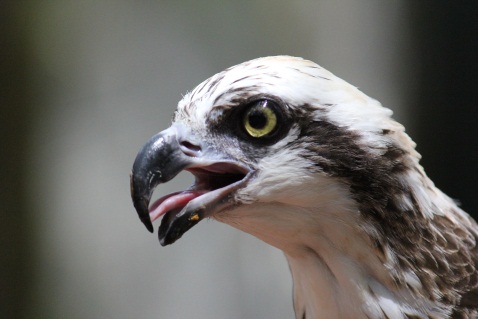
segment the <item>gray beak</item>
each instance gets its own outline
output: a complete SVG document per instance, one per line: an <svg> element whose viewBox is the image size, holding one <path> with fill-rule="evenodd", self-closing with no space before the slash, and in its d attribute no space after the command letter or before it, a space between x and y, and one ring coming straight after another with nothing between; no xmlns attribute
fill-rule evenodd
<svg viewBox="0 0 478 319"><path fill-rule="evenodd" d="M174 242L200 221L215 212L233 205L231 193L243 185L249 177L250 169L243 164L233 160L207 143L197 140L190 130L181 125L175 124L168 129L153 136L140 150L133 165L130 182L132 201L140 219L149 231L153 233L150 202L153 191L159 184L168 182L185 169L191 172L196 177L195 184L185 191L171 194L164 197L157 204L153 204L161 211L158 216L164 215L158 233L160 243L164 246Z"/></svg>

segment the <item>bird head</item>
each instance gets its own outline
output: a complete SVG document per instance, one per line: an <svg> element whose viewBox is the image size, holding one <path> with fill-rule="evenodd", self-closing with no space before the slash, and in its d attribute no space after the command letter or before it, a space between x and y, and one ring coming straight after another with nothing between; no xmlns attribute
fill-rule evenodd
<svg viewBox="0 0 478 319"><path fill-rule="evenodd" d="M389 118L393 113L349 84L311 61L287 56L277 56L257 59L240 64L215 75L200 84L180 101L171 127L153 136L140 151L135 161L131 176L131 187L133 202L140 218L149 230L153 231L152 222L164 214L159 230L159 238L162 245L171 244L202 219L212 217L253 234L284 250L283 238L287 235L287 244L316 222L306 211L311 208L324 212L322 218L332 220L340 213L347 214L352 221L357 213L357 192L360 187L362 197L373 198L378 188L383 192L387 183L376 182L391 167L398 171L418 157L413 150L413 143L403 132L403 127ZM195 177L195 182L189 189L164 196L150 206L150 198L155 187L170 180L183 170L191 172ZM299 217L287 213L292 206ZM406 162L402 158L411 154Z"/></svg>
<svg viewBox="0 0 478 319"><path fill-rule="evenodd" d="M314 63L300 58L278 56L257 59L240 64L217 74L200 84L180 101L171 126L151 138L138 153L131 174L131 195L139 217L148 229L153 232L153 221L163 216L158 232L161 245L171 244L204 218L213 218L249 233L284 251L289 263L294 282L294 306L297 318L336 317L353 318L416 318L443 317L435 314L450 314L459 302L463 308L460 313L468 313L466 308L476 307L476 245L478 234L476 223L449 198L437 189L418 163L420 157L402 126L391 118L392 112L351 85ZM163 196L150 205L152 193L159 184L167 182L184 170L193 174L196 180L188 189Z"/></svg>

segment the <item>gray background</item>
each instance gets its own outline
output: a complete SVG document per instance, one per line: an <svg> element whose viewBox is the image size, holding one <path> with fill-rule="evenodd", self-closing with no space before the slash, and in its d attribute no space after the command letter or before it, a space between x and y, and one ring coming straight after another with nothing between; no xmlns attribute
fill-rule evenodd
<svg viewBox="0 0 478 319"><path fill-rule="evenodd" d="M5 1L0 4L1 50L1 190L0 225L1 241L0 318L292 318L291 280L285 259L279 251L247 235L214 221L203 221L172 246L161 248L155 236L146 231L134 212L129 196L129 172L137 152L148 138L169 125L175 107L181 96L201 81L227 67L256 57L281 54L295 55L313 60L394 110L396 118L406 125L424 157L424 165L436 183L453 197L461 200L466 211L476 212L477 202L473 185L477 175L476 46L476 4L455 6L444 2L368 1L69 1ZM188 186L192 179L187 173L160 188L157 193L173 192Z"/></svg>

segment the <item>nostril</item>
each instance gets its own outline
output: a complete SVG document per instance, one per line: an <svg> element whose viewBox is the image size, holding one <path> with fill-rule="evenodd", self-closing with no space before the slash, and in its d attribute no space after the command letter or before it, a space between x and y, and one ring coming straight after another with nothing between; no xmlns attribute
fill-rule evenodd
<svg viewBox="0 0 478 319"><path fill-rule="evenodd" d="M194 156L198 156L201 151L201 147L197 145L191 143L187 141L181 141L180 144L181 148L186 155L196 157Z"/></svg>

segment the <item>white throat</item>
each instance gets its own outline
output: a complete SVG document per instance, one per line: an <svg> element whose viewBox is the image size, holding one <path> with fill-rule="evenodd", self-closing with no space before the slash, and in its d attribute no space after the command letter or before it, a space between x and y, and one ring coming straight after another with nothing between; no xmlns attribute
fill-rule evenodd
<svg viewBox="0 0 478 319"><path fill-rule="evenodd" d="M252 235L282 250L288 259L294 283L294 306L297 318L315 319L354 318L381 318L373 315L380 310L370 295L370 289L379 290L388 294L388 286L394 285L383 262L373 252L371 244L358 220L358 211L354 210L353 206L343 205L338 209L335 201L333 211L323 207L319 210L286 205L275 203L249 205L246 210L240 209L216 216L217 219Z"/></svg>
<svg viewBox="0 0 478 319"><path fill-rule="evenodd" d="M378 288L383 292L390 293L387 287L393 285L385 265L373 251L370 241L364 235L363 231L357 227L358 223L351 223L347 220L342 219L332 226L326 221L323 226L324 232L316 236L301 249L285 252L292 274L294 285L294 307L297 318L317 319L328 318L381 318L383 314L379 311L374 290Z"/></svg>
<svg viewBox="0 0 478 319"><path fill-rule="evenodd" d="M294 281L294 305L297 319L342 318L375 318L404 319L409 315L419 318L427 318L427 314L443 313L443 306L425 298L417 298L413 291L422 289L420 281L412 269L400 272L400 286L396 282L396 252L384 241L379 248L373 238L379 238L376 225L369 224L360 211L347 186L330 178L310 178L302 172L299 186L293 185L295 179L278 180L268 175L258 177L250 183L244 193L254 194L260 200L214 215L216 219L250 234L283 251L288 259ZM424 175L413 171L402 177L405 184L420 185L429 182L429 192L425 194L413 189L425 219L434 210L430 203L431 198L443 208L452 202L434 187ZM405 198L402 202L403 208L407 209L409 202Z"/></svg>
<svg viewBox="0 0 478 319"><path fill-rule="evenodd" d="M335 318L365 318L362 307L364 302L357 292L359 288L355 281L363 281L363 276L356 274L357 278L346 277L342 270L332 269L323 258L311 249L309 252L304 251L304 256L287 257L293 278L294 286L294 307L297 319L308 318L316 319Z"/></svg>

